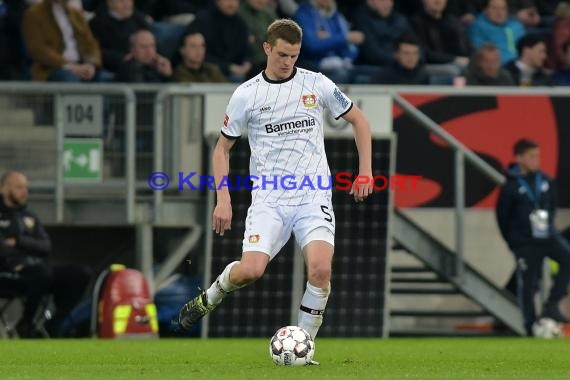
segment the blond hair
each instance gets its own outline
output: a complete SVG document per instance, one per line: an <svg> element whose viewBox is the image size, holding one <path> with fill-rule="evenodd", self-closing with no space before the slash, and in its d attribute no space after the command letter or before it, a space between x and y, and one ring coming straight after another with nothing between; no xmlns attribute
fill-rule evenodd
<svg viewBox="0 0 570 380"><path fill-rule="evenodd" d="M280 19L275 21L268 27L267 32L267 41L271 47L275 46L278 39L281 39L288 43L293 44L300 44L302 40L302 30L300 26L294 21L289 19Z"/></svg>

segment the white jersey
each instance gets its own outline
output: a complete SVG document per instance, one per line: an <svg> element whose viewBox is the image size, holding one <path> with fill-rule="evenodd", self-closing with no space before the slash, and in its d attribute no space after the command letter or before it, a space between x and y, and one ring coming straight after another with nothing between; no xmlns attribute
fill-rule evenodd
<svg viewBox="0 0 570 380"><path fill-rule="evenodd" d="M254 181L252 193L252 203L261 202L288 205L311 203L319 196L324 195L330 197L333 184L324 147L324 130L323 112L326 107L336 119L340 118L352 108L352 102L332 81L322 74L299 68L295 68L291 77L280 81L269 80L264 71L238 87L233 94L228 104L221 132L226 138L238 138L247 129L248 137L251 150L250 167L250 175Z"/></svg>

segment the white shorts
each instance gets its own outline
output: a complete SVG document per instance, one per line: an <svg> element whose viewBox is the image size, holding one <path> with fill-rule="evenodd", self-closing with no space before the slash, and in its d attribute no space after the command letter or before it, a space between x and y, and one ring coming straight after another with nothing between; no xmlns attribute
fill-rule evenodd
<svg viewBox="0 0 570 380"><path fill-rule="evenodd" d="M299 205L282 205L258 203L253 204L248 208L243 244L243 252L256 251L266 253L271 261L288 241L293 231L298 244L303 248L310 242L316 240L324 240L334 246L335 220L331 200L324 197L320 201Z"/></svg>

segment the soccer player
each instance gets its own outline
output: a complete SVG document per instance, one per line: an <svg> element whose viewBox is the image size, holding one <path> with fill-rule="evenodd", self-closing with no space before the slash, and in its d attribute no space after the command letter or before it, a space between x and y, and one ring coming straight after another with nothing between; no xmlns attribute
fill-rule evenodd
<svg viewBox="0 0 570 380"><path fill-rule="evenodd" d="M216 308L228 294L257 280L263 275L266 267L288 241L292 231L302 249L307 269L308 281L300 307L298 325L308 331L314 340L321 325L330 290L331 267L334 247L335 222L331 199L330 172L324 147L324 131L323 112L326 107L337 119L341 117L352 124L359 158L359 174L372 178L370 125L362 111L329 79L322 74L294 67L301 49L302 30L293 20L281 19L268 26L267 41L262 45L267 56L266 69L237 88L229 101L219 139L213 153L213 167L217 190L217 202L213 214L213 230L221 236L231 228L232 210L230 194L227 186L219 186L227 177L229 169L229 152L246 127L251 150L250 176L260 179L253 184L252 201L247 214L241 261L230 262L208 290L202 292L180 309L179 324L184 329L189 329L202 317ZM360 203L372 193L371 183L351 188L350 194ZM311 183L324 186L299 186L291 190L289 186L279 186L286 175L300 185L304 178L310 178Z"/></svg>

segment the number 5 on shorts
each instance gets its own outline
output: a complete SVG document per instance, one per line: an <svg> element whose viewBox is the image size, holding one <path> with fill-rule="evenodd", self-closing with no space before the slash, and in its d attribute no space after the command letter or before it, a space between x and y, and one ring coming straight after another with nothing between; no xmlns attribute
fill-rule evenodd
<svg viewBox="0 0 570 380"><path fill-rule="evenodd" d="M332 223L332 219L333 221L331 214L329 213L328 206L324 205L321 205L321 211L327 216L324 219L325 221L330 222Z"/></svg>

